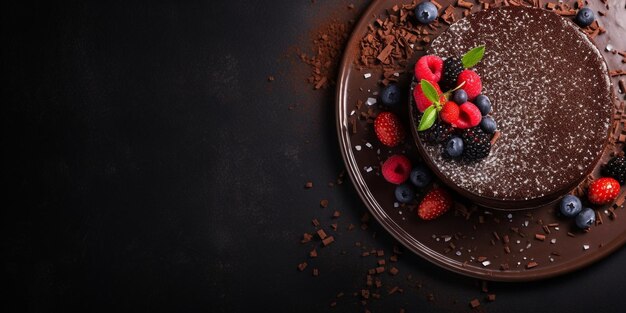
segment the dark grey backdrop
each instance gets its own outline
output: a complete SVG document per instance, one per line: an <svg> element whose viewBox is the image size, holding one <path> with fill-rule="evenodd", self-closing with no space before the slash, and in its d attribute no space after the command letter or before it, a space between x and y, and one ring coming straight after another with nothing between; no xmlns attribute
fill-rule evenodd
<svg viewBox="0 0 626 313"><path fill-rule="evenodd" d="M343 169L334 129L333 90L313 91L304 82L309 69L292 57L296 47L309 48L310 33L334 16L345 20L355 16L367 3L355 0L356 10L347 10L348 1L279 0L242 2L214 0L131 3L127 1L32 3L2 4L2 142L5 194L2 209L2 282L9 290L0 303L3 312L129 311L226 312L324 312L337 292L346 292L334 312L358 312L364 310L350 294L364 286L364 272L375 265L373 259L359 258L355 240L390 252L395 241L374 223L367 231L338 232L336 242L300 274L295 266L306 259L310 247L298 244L302 232L313 230L309 220L316 217L328 224L333 209L341 209L340 225L357 224L365 210L350 182L331 188L327 186ZM626 248L587 269L557 279L527 284L489 284L498 301L482 307L490 312L618 312L626 302ZM403 306L410 312L468 311L471 298L484 299L476 281L446 272L414 256L404 254L398 264L402 274L386 279L386 288L399 283L405 290L404 294L384 297L370 306L373 312L397 312ZM423 284L421 290L404 281L407 274ZM320 209L318 203L322 199L330 199L330 208ZM311 278L312 265L320 269L321 277ZM316 186L304 191L303 184L310 179ZM436 296L433 304L425 299L431 291ZM275 82L266 82L269 75L275 76Z"/></svg>

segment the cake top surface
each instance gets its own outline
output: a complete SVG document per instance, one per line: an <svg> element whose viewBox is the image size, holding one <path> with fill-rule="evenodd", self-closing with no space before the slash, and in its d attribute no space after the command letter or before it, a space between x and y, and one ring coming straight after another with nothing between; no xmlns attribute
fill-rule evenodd
<svg viewBox="0 0 626 313"><path fill-rule="evenodd" d="M475 163L467 163L444 158L440 145L423 145L425 155L433 164L434 169L450 183L477 196L504 201L520 201L544 197L575 186L590 173L601 156L607 141L613 107L610 82L606 65L598 49L573 23L553 13L539 9L520 7L503 7L479 12L457 22L432 42L428 52L444 58L461 55L472 48L481 45L486 45L485 57L475 68L483 83L483 93L490 98L493 106L492 116L497 122L501 135L492 148L489 157Z"/></svg>

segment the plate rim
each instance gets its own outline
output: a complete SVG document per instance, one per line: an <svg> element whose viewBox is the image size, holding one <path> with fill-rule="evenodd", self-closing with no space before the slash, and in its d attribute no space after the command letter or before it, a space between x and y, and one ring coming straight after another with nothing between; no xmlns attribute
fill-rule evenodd
<svg viewBox="0 0 626 313"><path fill-rule="evenodd" d="M606 257L622 246L626 241L626 231L622 232L603 246L603 248L583 257L564 262L557 271L551 268L527 270L523 269L502 271L491 269L483 269L466 266L462 263L431 249L412 236L393 220L383 209L370 191L359 169L356 159L352 150L348 124L347 104L349 75L354 69L350 64L354 61L354 56L350 53L348 47L356 44L360 37L358 32L366 27L372 21L379 8L387 0L373 0L359 18L346 42L339 65L335 101L336 125L340 151L349 176L360 198L379 224L401 244L417 255L443 269L451 271L465 276L492 281L515 282L523 282L541 280L563 275L586 267Z"/></svg>

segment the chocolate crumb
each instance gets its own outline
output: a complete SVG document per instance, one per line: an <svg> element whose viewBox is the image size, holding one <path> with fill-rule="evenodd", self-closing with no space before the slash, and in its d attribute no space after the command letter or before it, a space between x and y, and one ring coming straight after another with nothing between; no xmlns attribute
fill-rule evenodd
<svg viewBox="0 0 626 313"><path fill-rule="evenodd" d="M320 207L325 208L327 208L329 204L329 201L326 199L324 199L320 201Z"/></svg>
<svg viewBox="0 0 626 313"><path fill-rule="evenodd" d="M318 229L320 230L316 230L318 231L316 232L320 239L323 240L327 237L327 235L323 229Z"/></svg>
<svg viewBox="0 0 626 313"><path fill-rule="evenodd" d="M330 236L326 237L326 238L322 240L322 242L324 246L327 246L334 242L334 238L333 236Z"/></svg>
<svg viewBox="0 0 626 313"><path fill-rule="evenodd" d="M273 82L275 80L274 76L268 76L267 78L268 82Z"/></svg>
<svg viewBox="0 0 626 313"><path fill-rule="evenodd" d="M395 267L391 267L390 271L389 269L389 274L393 276L397 275L399 272L399 270Z"/></svg>
<svg viewBox="0 0 626 313"><path fill-rule="evenodd" d="M320 224L319 220L315 218L315 219L312 220L312 224L316 227L319 227L320 225Z"/></svg>
<svg viewBox="0 0 626 313"><path fill-rule="evenodd" d="M530 269L535 267L539 265L537 264L539 263L532 261L530 262L526 265L527 270L528 269Z"/></svg>
<svg viewBox="0 0 626 313"><path fill-rule="evenodd" d="M477 299L472 299L469 304L471 308L475 309L476 308L480 306L480 301Z"/></svg>
<svg viewBox="0 0 626 313"><path fill-rule="evenodd" d="M385 271L385 267L381 266L375 268L375 272L378 274L383 273Z"/></svg>
<svg viewBox="0 0 626 313"><path fill-rule="evenodd" d="M305 183L305 188L308 189L313 188L313 182L309 182L311 181Z"/></svg>
<svg viewBox="0 0 626 313"><path fill-rule="evenodd" d="M336 211L338 210L334 211L334 212L332 216L334 218L339 218L341 215L340 211Z"/></svg>
<svg viewBox="0 0 626 313"><path fill-rule="evenodd" d="M318 255L316 250L315 248L309 252L309 256L312 258L316 258Z"/></svg>
<svg viewBox="0 0 626 313"><path fill-rule="evenodd" d="M303 271L305 270L308 264L306 263L308 262L303 262L299 264L298 263L297 269L298 267L298 270L302 272Z"/></svg>
<svg viewBox="0 0 626 313"><path fill-rule="evenodd" d="M302 238L301 243L306 243L310 242L313 236L312 235L308 233L304 233L303 236L303 240Z"/></svg>
<svg viewBox="0 0 626 313"><path fill-rule="evenodd" d="M496 295L494 294L488 294L487 296L487 300L490 302L494 302L496 299Z"/></svg>
<svg viewBox="0 0 626 313"><path fill-rule="evenodd" d="M316 277L319 276L319 270L317 268L313 268L312 271L312 276Z"/></svg>

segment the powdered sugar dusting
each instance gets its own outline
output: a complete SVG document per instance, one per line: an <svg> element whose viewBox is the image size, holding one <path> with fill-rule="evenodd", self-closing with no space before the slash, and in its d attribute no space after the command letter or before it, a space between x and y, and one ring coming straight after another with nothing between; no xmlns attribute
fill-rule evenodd
<svg viewBox="0 0 626 313"><path fill-rule="evenodd" d="M445 57L462 54L479 45L486 44L485 58L475 68L483 83L483 93L491 99L493 106L493 117L498 124L501 136L485 160L471 164L443 159L440 145L429 145L424 148L443 175L462 188L484 197L506 200L526 200L543 197L583 179L594 166L601 154L607 139L612 108L607 68L598 50L576 26L553 13L531 8L501 8L482 12L454 24L433 42L429 52Z"/></svg>

